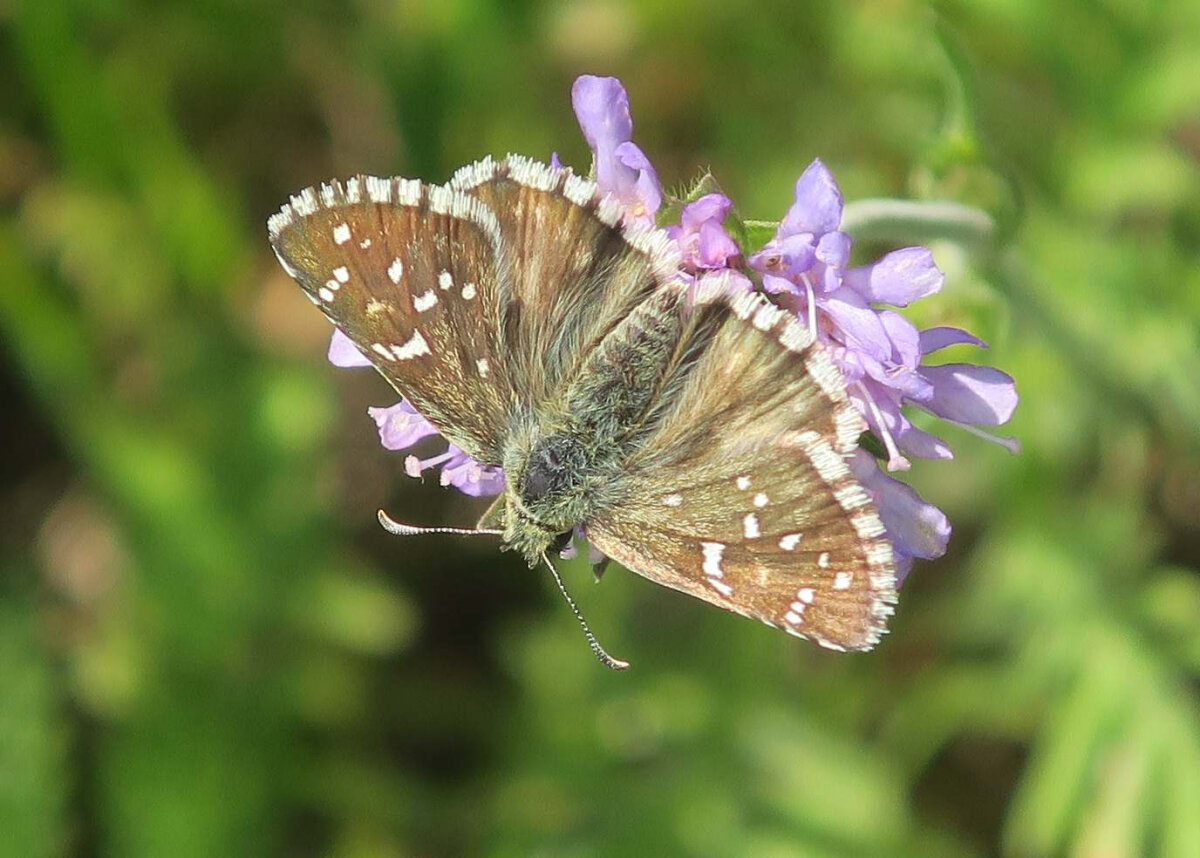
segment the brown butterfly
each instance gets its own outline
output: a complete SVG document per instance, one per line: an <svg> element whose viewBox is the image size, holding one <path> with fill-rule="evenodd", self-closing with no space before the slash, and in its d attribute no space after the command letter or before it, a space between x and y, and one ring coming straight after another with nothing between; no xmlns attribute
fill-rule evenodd
<svg viewBox="0 0 1200 858"><path fill-rule="evenodd" d="M673 242L660 229L622 224L618 205L571 171L511 155L500 162L488 158L461 169L447 186L362 176L303 191L269 221L270 241L282 265L327 317L355 343L382 375L452 442L480 463L504 467L506 491L480 524L535 564L579 525L598 550L649 579L834 649L868 650L879 640L896 599L892 551L873 503L845 463L864 428L839 372L806 327L758 293L731 294L717 283L689 292Z"/></svg>

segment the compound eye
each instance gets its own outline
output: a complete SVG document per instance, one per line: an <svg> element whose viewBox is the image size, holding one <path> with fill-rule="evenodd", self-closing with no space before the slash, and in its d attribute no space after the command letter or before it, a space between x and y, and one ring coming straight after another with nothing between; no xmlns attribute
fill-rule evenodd
<svg viewBox="0 0 1200 858"><path fill-rule="evenodd" d="M561 463L555 451L546 445L536 452L529 462L524 480L524 498L529 501L537 501L547 496L560 479Z"/></svg>
<svg viewBox="0 0 1200 858"><path fill-rule="evenodd" d="M553 473L540 461L535 461L530 463L525 475L523 490L524 498L529 501L534 501L542 499L549 493Z"/></svg>

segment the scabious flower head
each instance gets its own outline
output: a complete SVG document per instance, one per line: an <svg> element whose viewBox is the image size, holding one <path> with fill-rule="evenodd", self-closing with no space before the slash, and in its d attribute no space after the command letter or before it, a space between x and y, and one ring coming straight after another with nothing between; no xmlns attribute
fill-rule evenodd
<svg viewBox="0 0 1200 858"><path fill-rule="evenodd" d="M976 338L958 329L938 328L922 333L900 314L876 305L905 306L942 288L944 278L926 247L909 247L891 252L869 265L848 268L851 238L839 230L843 204L841 192L827 168L817 159L804 172L796 183L794 200L775 237L748 261L762 276L763 287L807 322L813 335L827 346L846 379L850 396L888 452L888 470L907 470L911 465L906 455L927 458L952 458L946 442L913 426L900 409L910 404L1011 447L1011 442L975 429L978 425L1000 425L1010 417L1017 400L1012 378L996 369L967 364L924 366L923 357L952 343L984 344Z"/></svg>

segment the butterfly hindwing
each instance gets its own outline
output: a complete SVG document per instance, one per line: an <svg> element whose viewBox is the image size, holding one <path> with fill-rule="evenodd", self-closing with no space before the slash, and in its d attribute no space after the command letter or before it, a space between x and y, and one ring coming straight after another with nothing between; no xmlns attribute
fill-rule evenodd
<svg viewBox="0 0 1200 858"><path fill-rule="evenodd" d="M451 441L483 463L500 464L504 429L513 405L508 358L499 331L499 233L495 215L477 200L452 190L408 180L359 177L302 192L269 221L271 243L285 270L296 279L316 305L371 360L381 374Z"/></svg>
<svg viewBox="0 0 1200 858"><path fill-rule="evenodd" d="M692 331L694 356L620 476L619 501L585 524L589 540L603 553L654 581L833 648L868 649L878 641L895 598L891 550L872 502L852 475L843 457L853 446L862 424L846 397L835 368L801 324L757 295L748 294L697 308ZM687 332L680 351L689 349Z"/></svg>

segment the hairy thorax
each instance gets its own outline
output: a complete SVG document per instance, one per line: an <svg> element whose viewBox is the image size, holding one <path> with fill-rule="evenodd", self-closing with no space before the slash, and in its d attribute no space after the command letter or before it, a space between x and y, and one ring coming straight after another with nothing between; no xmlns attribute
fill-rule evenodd
<svg viewBox="0 0 1200 858"><path fill-rule="evenodd" d="M505 541L533 564L562 535L590 519L597 509L613 501L611 494L621 464L629 453L633 438L660 390L681 334L681 290L663 289L647 299L593 348L556 400L532 415L525 432L515 431L503 463L507 479L506 496Z"/></svg>

